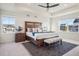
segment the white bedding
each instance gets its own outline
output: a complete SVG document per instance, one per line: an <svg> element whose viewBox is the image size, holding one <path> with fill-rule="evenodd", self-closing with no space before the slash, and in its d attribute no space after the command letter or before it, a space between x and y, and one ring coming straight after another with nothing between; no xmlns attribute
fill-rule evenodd
<svg viewBox="0 0 79 59"><path fill-rule="evenodd" d="M38 39L47 38L59 36L57 33L35 33L34 37L32 33L33 32L26 32L26 35L33 38L34 40Z"/></svg>

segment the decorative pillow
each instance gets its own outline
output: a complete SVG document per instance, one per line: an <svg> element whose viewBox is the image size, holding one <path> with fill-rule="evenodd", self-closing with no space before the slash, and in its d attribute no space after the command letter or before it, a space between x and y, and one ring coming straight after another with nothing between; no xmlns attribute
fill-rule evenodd
<svg viewBox="0 0 79 59"><path fill-rule="evenodd" d="M38 28L32 28L33 30L33 32L38 32Z"/></svg>
<svg viewBox="0 0 79 59"><path fill-rule="evenodd" d="M35 36L35 32L32 32L32 35Z"/></svg>
<svg viewBox="0 0 79 59"><path fill-rule="evenodd" d="M38 28L38 32L42 32L42 29L40 28Z"/></svg>
<svg viewBox="0 0 79 59"><path fill-rule="evenodd" d="M27 32L33 32L33 29L31 28L27 28Z"/></svg>
<svg viewBox="0 0 79 59"><path fill-rule="evenodd" d="M31 29L27 28L27 32L30 32L30 30Z"/></svg>

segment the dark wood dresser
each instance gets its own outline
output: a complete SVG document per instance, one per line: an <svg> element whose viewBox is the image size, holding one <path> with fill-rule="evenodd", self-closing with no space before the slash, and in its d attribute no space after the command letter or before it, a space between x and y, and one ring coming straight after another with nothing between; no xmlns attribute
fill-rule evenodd
<svg viewBox="0 0 79 59"><path fill-rule="evenodd" d="M15 42L21 42L26 40L26 34L24 33L16 33L15 36Z"/></svg>

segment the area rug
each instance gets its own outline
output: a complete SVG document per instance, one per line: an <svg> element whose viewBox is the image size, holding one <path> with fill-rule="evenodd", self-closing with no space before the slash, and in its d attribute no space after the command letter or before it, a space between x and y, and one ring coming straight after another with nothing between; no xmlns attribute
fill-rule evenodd
<svg viewBox="0 0 79 59"><path fill-rule="evenodd" d="M56 46L52 46L48 47L46 46L42 47L38 47L30 42L26 43L22 43L25 48L30 52L32 56L62 56L63 55L77 46L78 45L67 42L63 41L62 44L62 45L57 44Z"/></svg>

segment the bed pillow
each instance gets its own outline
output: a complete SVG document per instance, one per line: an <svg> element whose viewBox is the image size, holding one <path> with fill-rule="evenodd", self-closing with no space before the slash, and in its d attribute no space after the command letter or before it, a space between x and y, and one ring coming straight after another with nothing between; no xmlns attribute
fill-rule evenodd
<svg viewBox="0 0 79 59"><path fill-rule="evenodd" d="M38 28L32 28L33 30L33 32L38 32Z"/></svg>
<svg viewBox="0 0 79 59"><path fill-rule="evenodd" d="M33 32L33 29L31 28L27 28L27 32Z"/></svg>
<svg viewBox="0 0 79 59"><path fill-rule="evenodd" d="M38 32L42 32L42 29L40 28L38 28Z"/></svg>

